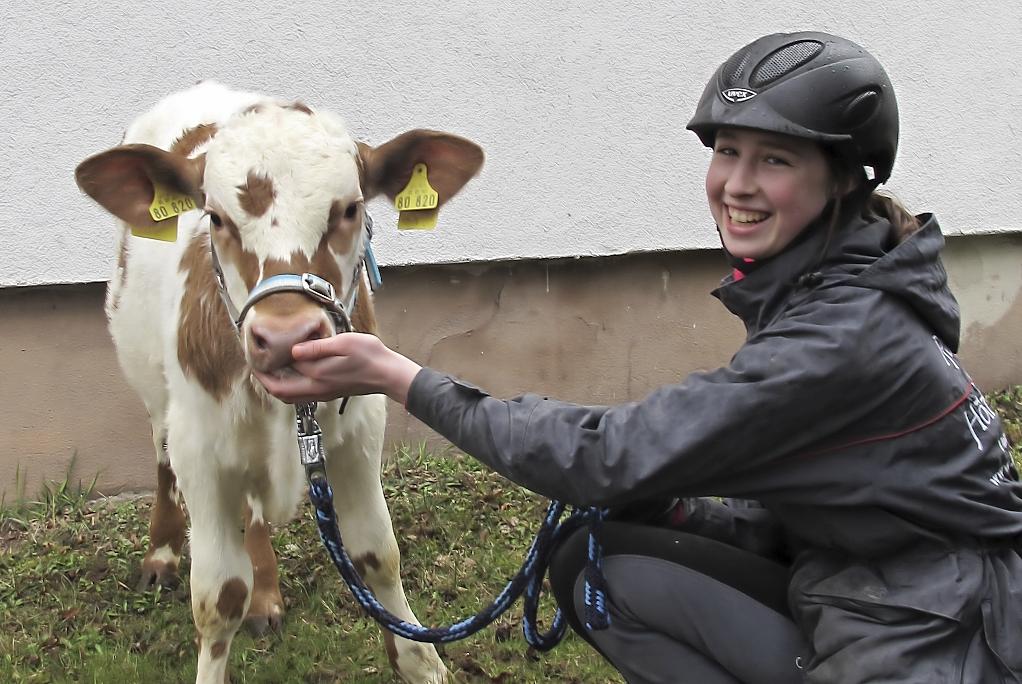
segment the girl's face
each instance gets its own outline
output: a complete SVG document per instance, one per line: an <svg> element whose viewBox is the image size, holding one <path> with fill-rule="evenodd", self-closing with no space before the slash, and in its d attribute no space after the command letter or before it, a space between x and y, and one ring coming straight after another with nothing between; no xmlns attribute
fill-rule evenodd
<svg viewBox="0 0 1022 684"><path fill-rule="evenodd" d="M785 135L737 128L721 128L716 135L713 156L706 175L706 189L709 205L727 251L735 257L759 260L778 254L815 219L820 215L832 196L831 173L822 149L812 141Z"/></svg>

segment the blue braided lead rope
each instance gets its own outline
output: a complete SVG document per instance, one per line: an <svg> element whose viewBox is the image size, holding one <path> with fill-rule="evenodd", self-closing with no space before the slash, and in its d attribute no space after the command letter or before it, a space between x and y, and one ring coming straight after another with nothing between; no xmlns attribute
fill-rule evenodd
<svg viewBox="0 0 1022 684"><path fill-rule="evenodd" d="M546 634L538 632L536 621L539 591L548 568L550 556L556 545L574 529L588 521L591 525L589 559L586 578L586 597L594 581L599 601L594 603L594 610L603 612L603 620L590 618L587 599L587 624L599 625L595 629L605 628L610 623L605 604L606 588L600 571L599 544L595 541L593 525L598 526L604 515L601 509L575 510L561 523L566 506L558 501L551 502L535 539L529 549L522 566L493 602L477 614L446 627L424 627L401 619L389 612L376 598L362 579L344 548L334 511L332 489L322 474L309 479L309 495L315 510L315 518L321 539L332 561L359 604L369 615L390 632L409 640L432 643L447 643L463 639L483 629L508 610L518 597L526 592L523 631L528 644L539 650L549 650L562 640L566 632L566 622L558 609L551 628Z"/></svg>
<svg viewBox="0 0 1022 684"><path fill-rule="evenodd" d="M608 509L592 507L585 510L577 509L567 518L558 524L550 539L550 547L546 554L544 562L532 576L525 592L523 610L523 632L527 642L539 651L551 651L564 637L567 630L567 623L561 610L557 609L551 628L545 633L539 632L537 615L540 590L549 567L549 557L563 540L581 526L589 523L588 554L584 587L586 599L586 627L591 630L605 630L610 626L611 618L606 606L607 586L602 571L602 547L597 537Z"/></svg>
<svg viewBox="0 0 1022 684"><path fill-rule="evenodd" d="M523 601L523 633L530 646L540 651L548 651L555 647L564 637L567 631L567 623L560 609L557 610L550 629L545 633L539 632L537 616L540 592L546 573L546 566L542 572L535 573L527 586ZM590 509L586 511L576 510L570 516L559 524L551 538L551 547L555 548L568 536L579 527L583 525L595 509Z"/></svg>
<svg viewBox="0 0 1022 684"><path fill-rule="evenodd" d="M586 628L591 631L608 629L610 623L610 616L606 608L607 587L605 578L602 571L602 548L598 539L602 524L607 512L606 509L598 509L595 515L591 516L590 530L588 542L588 560L585 572L584 600L585 604L585 618Z"/></svg>

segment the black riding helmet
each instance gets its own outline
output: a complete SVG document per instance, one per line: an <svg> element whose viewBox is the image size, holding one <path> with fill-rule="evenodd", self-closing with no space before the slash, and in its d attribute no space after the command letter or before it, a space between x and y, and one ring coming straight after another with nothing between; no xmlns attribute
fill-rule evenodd
<svg viewBox="0 0 1022 684"><path fill-rule="evenodd" d="M706 147L712 147L717 129L730 126L775 132L818 141L872 169L876 184L885 182L890 176L897 149L899 126L896 98L890 80L880 63L862 47L843 38L820 32L800 32L765 36L743 47L718 68L703 92L695 113L687 128L695 132Z"/></svg>

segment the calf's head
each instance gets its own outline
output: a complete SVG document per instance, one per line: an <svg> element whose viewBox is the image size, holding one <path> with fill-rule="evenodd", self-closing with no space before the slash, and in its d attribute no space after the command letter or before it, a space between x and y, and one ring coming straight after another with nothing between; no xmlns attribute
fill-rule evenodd
<svg viewBox="0 0 1022 684"><path fill-rule="evenodd" d="M237 114L219 126L207 125L184 131L169 151L143 144L122 145L84 160L75 173L80 188L131 227L151 228L156 225L149 212L156 185L191 196L205 214L194 237L179 234L179 239L201 240L194 253L204 254L207 226L221 263L230 297L239 307L259 281L274 275L312 273L330 281L339 299L347 299L349 288L361 286L352 279L363 251L364 203L381 192L392 199L406 186L417 163L424 163L441 205L455 194L480 170L484 155L477 145L456 135L413 129L376 148L353 140L341 120L327 112L315 112L303 105L265 102ZM281 292L262 299L248 311L241 331L247 363L263 372L285 371L292 362L290 350L295 343L335 334L334 323L317 302L296 292Z"/></svg>

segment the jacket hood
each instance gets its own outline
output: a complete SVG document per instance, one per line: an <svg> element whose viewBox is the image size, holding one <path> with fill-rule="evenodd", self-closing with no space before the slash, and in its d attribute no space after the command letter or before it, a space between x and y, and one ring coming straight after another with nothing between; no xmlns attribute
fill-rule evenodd
<svg viewBox="0 0 1022 684"><path fill-rule="evenodd" d="M897 245L865 270L855 280L854 285L885 291L904 300L934 331L952 351L957 352L960 340L960 312L958 304L949 287L947 274L940 256L945 240L935 217L931 214L922 214L917 217L921 225L920 229L906 240Z"/></svg>
<svg viewBox="0 0 1022 684"><path fill-rule="evenodd" d="M828 244L825 227L817 224L807 229L805 239L797 240L780 254L763 263L740 281L729 275L713 293L733 313L742 319L750 336L770 323L783 309L788 299L802 289L818 289L844 285L880 290L900 299L922 319L953 352L958 350L960 330L960 314L958 305L948 286L947 275L940 257L944 239L936 219L930 214L919 215L920 229L899 244L893 228L885 219L865 219L855 216L842 220L843 226Z"/></svg>

